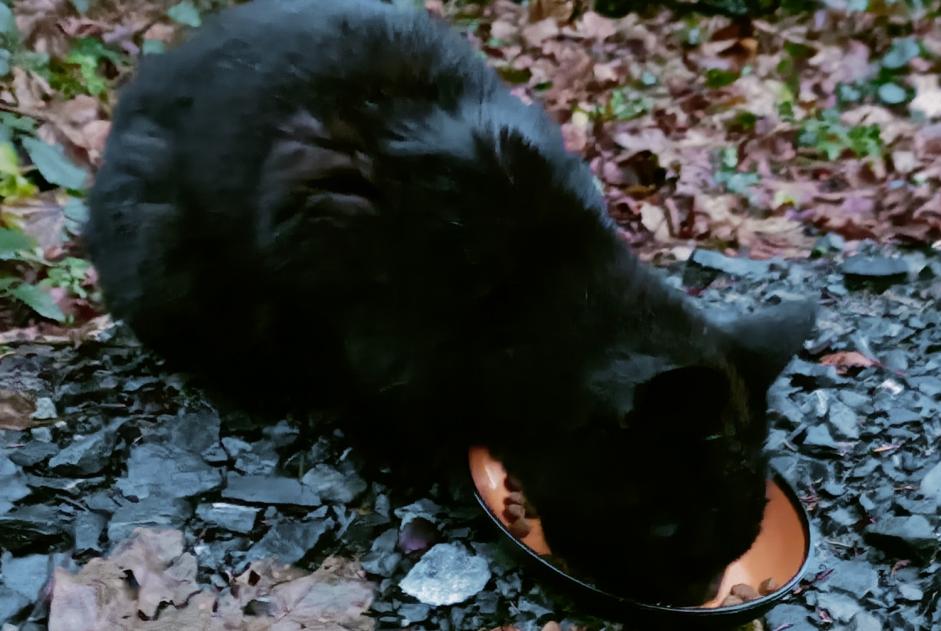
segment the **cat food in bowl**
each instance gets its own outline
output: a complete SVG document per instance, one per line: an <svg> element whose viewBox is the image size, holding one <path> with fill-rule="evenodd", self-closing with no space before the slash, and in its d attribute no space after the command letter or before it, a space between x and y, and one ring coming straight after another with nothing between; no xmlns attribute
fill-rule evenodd
<svg viewBox="0 0 941 631"><path fill-rule="evenodd" d="M674 607L645 603L607 592L567 572L563 563L549 561L551 551L544 537L537 507L527 506L524 489L507 475L501 463L493 458L485 447L474 447L469 452L469 464L478 500L496 526L510 538L524 554L560 581L578 596L582 596L609 612L616 611L630 612L678 622L732 624L747 622L760 616L789 594L804 573L809 562L811 539L808 517L791 487L778 475L767 483L768 502L758 538L744 555L727 568L715 598L696 607Z"/></svg>

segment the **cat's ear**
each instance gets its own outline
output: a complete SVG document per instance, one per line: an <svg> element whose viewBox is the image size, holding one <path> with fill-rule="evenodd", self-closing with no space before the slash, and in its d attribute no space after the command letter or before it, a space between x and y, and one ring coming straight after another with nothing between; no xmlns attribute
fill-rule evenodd
<svg viewBox="0 0 941 631"><path fill-rule="evenodd" d="M816 323L817 308L816 303L810 300L784 302L774 306L766 307L754 313L740 316L721 326L729 335L731 350L730 356L739 373L753 388L766 389L773 383L810 335Z"/></svg>

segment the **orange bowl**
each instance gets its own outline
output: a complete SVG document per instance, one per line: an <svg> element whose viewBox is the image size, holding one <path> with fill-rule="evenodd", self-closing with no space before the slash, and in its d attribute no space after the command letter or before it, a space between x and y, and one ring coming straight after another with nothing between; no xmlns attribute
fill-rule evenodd
<svg viewBox="0 0 941 631"><path fill-rule="evenodd" d="M616 600L631 608L668 611L672 613L714 617L720 617L727 622L729 616L749 620L766 611L788 594L804 573L810 560L811 538L808 517L792 489L779 475L767 482L768 501L759 536L747 553L727 567L717 597L697 607L672 607L641 603L607 593L561 570L542 557L551 553L545 540L540 519L527 519L531 529L527 536L519 540L509 533L509 523L503 515L504 501L509 492L505 485L506 473L502 465L483 447L473 447L469 453L469 466L479 502L497 526L529 556L536 559L579 589L593 592L592 596ZM757 590L761 582L771 577L781 587L769 594L739 605L719 607L734 585L748 584Z"/></svg>

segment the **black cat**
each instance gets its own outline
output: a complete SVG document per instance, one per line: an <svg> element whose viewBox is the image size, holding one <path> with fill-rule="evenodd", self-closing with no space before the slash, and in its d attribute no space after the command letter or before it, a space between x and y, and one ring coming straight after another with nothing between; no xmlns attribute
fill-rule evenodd
<svg viewBox="0 0 941 631"><path fill-rule="evenodd" d="M764 504L766 391L813 326L815 309L810 304L784 304L721 326L709 321L622 246L588 167L565 151L558 128L541 110L513 98L465 40L426 14L366 0L267 0L229 9L173 52L143 60L135 80L122 91L101 171L94 186L85 238L111 312L128 322L140 339L180 366L207 375L243 397L296 396L306 405L343 405L358 436L371 436L393 452L407 448L460 461L468 443L487 443L522 482L528 497L541 513L549 545L574 568L609 586L647 598L691 604L702 600L720 570L747 549L757 534Z"/></svg>

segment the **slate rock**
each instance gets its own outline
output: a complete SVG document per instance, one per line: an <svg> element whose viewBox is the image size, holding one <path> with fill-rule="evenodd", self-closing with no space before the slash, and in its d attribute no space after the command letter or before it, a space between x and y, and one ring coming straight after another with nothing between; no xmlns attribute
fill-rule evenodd
<svg viewBox="0 0 941 631"><path fill-rule="evenodd" d="M871 564L862 560L850 560L848 561L839 561L832 566L832 573L823 586L830 589L844 592L850 595L862 598L877 590L879 582L879 577L877 572Z"/></svg>
<svg viewBox="0 0 941 631"><path fill-rule="evenodd" d="M421 603L403 603L398 607L397 612L401 619L401 623L405 628L412 624L422 622L428 619L431 609L429 606Z"/></svg>
<svg viewBox="0 0 941 631"><path fill-rule="evenodd" d="M930 469L922 479L919 487L922 494L926 497L935 501L940 508L941 506L941 462L940 462Z"/></svg>
<svg viewBox="0 0 941 631"><path fill-rule="evenodd" d="M55 404L50 397L38 397L35 402L35 410L31 416L32 419L39 420L50 420L58 418L58 415Z"/></svg>
<svg viewBox="0 0 941 631"><path fill-rule="evenodd" d="M849 628L852 631L883 631L883 625L871 614L863 611L856 614Z"/></svg>
<svg viewBox="0 0 941 631"><path fill-rule="evenodd" d="M767 261L736 257L736 258L726 256L716 251L700 249L696 249L689 258L689 263L702 268L713 270L735 276L744 276L763 275L768 273L770 269L770 263Z"/></svg>
<svg viewBox="0 0 941 631"><path fill-rule="evenodd" d="M220 503L208 503L200 504L196 509L196 515L206 522L232 532L247 534L253 530L260 508L218 502Z"/></svg>
<svg viewBox="0 0 941 631"><path fill-rule="evenodd" d="M850 407L839 401L835 400L830 403L828 415L829 422L840 436L847 439L854 440L858 439L860 435L857 414Z"/></svg>
<svg viewBox="0 0 941 631"><path fill-rule="evenodd" d="M250 445L249 449L241 451L237 456L234 465L235 469L244 474L251 475L267 475L273 473L279 464L279 457L273 444L267 441L260 441Z"/></svg>
<svg viewBox="0 0 941 631"><path fill-rule="evenodd" d="M343 471L326 464L317 464L302 477L302 483L315 492L325 501L349 504L366 490L368 484L354 471L348 467Z"/></svg>
<svg viewBox="0 0 941 631"><path fill-rule="evenodd" d="M399 533L397 528L392 528L385 531L374 540L370 550L362 559L362 567L368 573L384 577L392 577L402 557L396 550Z"/></svg>
<svg viewBox="0 0 941 631"><path fill-rule="evenodd" d="M54 507L43 505L31 505L15 509L5 514L0 514L0 539L3 543L3 548L14 551L27 547L40 546L50 547L67 539L65 519Z"/></svg>
<svg viewBox="0 0 941 631"><path fill-rule="evenodd" d="M912 410L904 407L894 407L887 412L887 420L890 425L902 425L912 423L921 422L922 418L921 416Z"/></svg>
<svg viewBox="0 0 941 631"><path fill-rule="evenodd" d="M49 555L37 554L15 557L9 552L4 552L0 564L0 574L5 585L23 596L32 603L39 598L40 593L50 578L50 560Z"/></svg>
<svg viewBox="0 0 941 631"><path fill-rule="evenodd" d="M8 454L9 459L20 466L27 467L31 467L40 463L60 452L60 448L54 443L43 441L32 440Z"/></svg>
<svg viewBox="0 0 941 631"><path fill-rule="evenodd" d="M48 465L52 471L58 474L88 476L100 472L110 461L116 438L117 429L123 421L119 421L88 435L73 441L49 460Z"/></svg>
<svg viewBox="0 0 941 631"><path fill-rule="evenodd" d="M765 615L768 629L786 628L790 631L803 631L816 630L816 626L810 623L810 612L803 607L797 605L787 604L783 604L777 606Z"/></svg>
<svg viewBox="0 0 941 631"><path fill-rule="evenodd" d="M263 537L250 548L246 556L246 561L274 558L285 564L293 564L301 560L309 551L313 549L326 531L332 527L333 519L328 519L308 521L284 521L273 525Z"/></svg>
<svg viewBox="0 0 941 631"><path fill-rule="evenodd" d="M29 606L31 605L31 601L5 584L0 584L0 624L3 624L12 619Z"/></svg>
<svg viewBox="0 0 941 631"><path fill-rule="evenodd" d="M322 501L315 491L294 478L275 476L260 476L229 474L226 480L226 485L221 494L223 498L263 504L280 504L313 507L321 506Z"/></svg>
<svg viewBox="0 0 941 631"><path fill-rule="evenodd" d="M928 559L938 547L938 540L934 529L926 517L918 515L903 517L883 517L866 529L866 538L874 545L890 554L895 554L907 557L911 555L921 559Z"/></svg>
<svg viewBox="0 0 941 631"><path fill-rule="evenodd" d="M138 502L129 502L115 511L108 525L108 539L113 543L128 539L136 527L165 527L180 528L192 514L192 509L189 503L182 499L156 496L150 496Z"/></svg>
<svg viewBox="0 0 941 631"><path fill-rule="evenodd" d="M807 431L803 444L804 447L810 448L818 452L834 452L839 450L839 446L834 439L831 434L828 427L824 425L813 425Z"/></svg>
<svg viewBox="0 0 941 631"><path fill-rule="evenodd" d="M924 597L924 593L921 589L909 584L902 584L898 586L900 597L901 599L912 602L921 602Z"/></svg>
<svg viewBox="0 0 941 631"><path fill-rule="evenodd" d="M820 593L818 596L818 606L826 611L836 620L843 623L847 623L855 617L858 613L862 611L862 607L856 599L839 593Z"/></svg>
<svg viewBox="0 0 941 631"><path fill-rule="evenodd" d="M142 499L154 496L172 498L184 498L196 496L221 487L223 481L221 471L208 465L195 453L172 446L158 443L145 443L136 446L132 449L127 466L127 475L117 480L116 485L126 497Z"/></svg>
<svg viewBox="0 0 941 631"><path fill-rule="evenodd" d="M31 492L27 482L27 476L24 475L20 467L5 455L0 454L0 513L6 512L10 510L16 502L28 496Z"/></svg>
<svg viewBox="0 0 941 631"><path fill-rule="evenodd" d="M906 280L909 270L907 263L902 258L881 256L856 255L847 258L841 266L841 270L848 279L863 280L871 280L900 282Z"/></svg>
<svg viewBox="0 0 941 631"><path fill-rule="evenodd" d="M440 543L431 548L398 584L402 591L423 603L434 606L450 605L466 601L484 589L491 575L486 558L470 554L463 546L451 543Z"/></svg>
<svg viewBox="0 0 941 631"><path fill-rule="evenodd" d="M100 513L93 511L85 511L77 515L72 523L74 545L77 554L102 552L101 537L108 522L108 518Z"/></svg>

